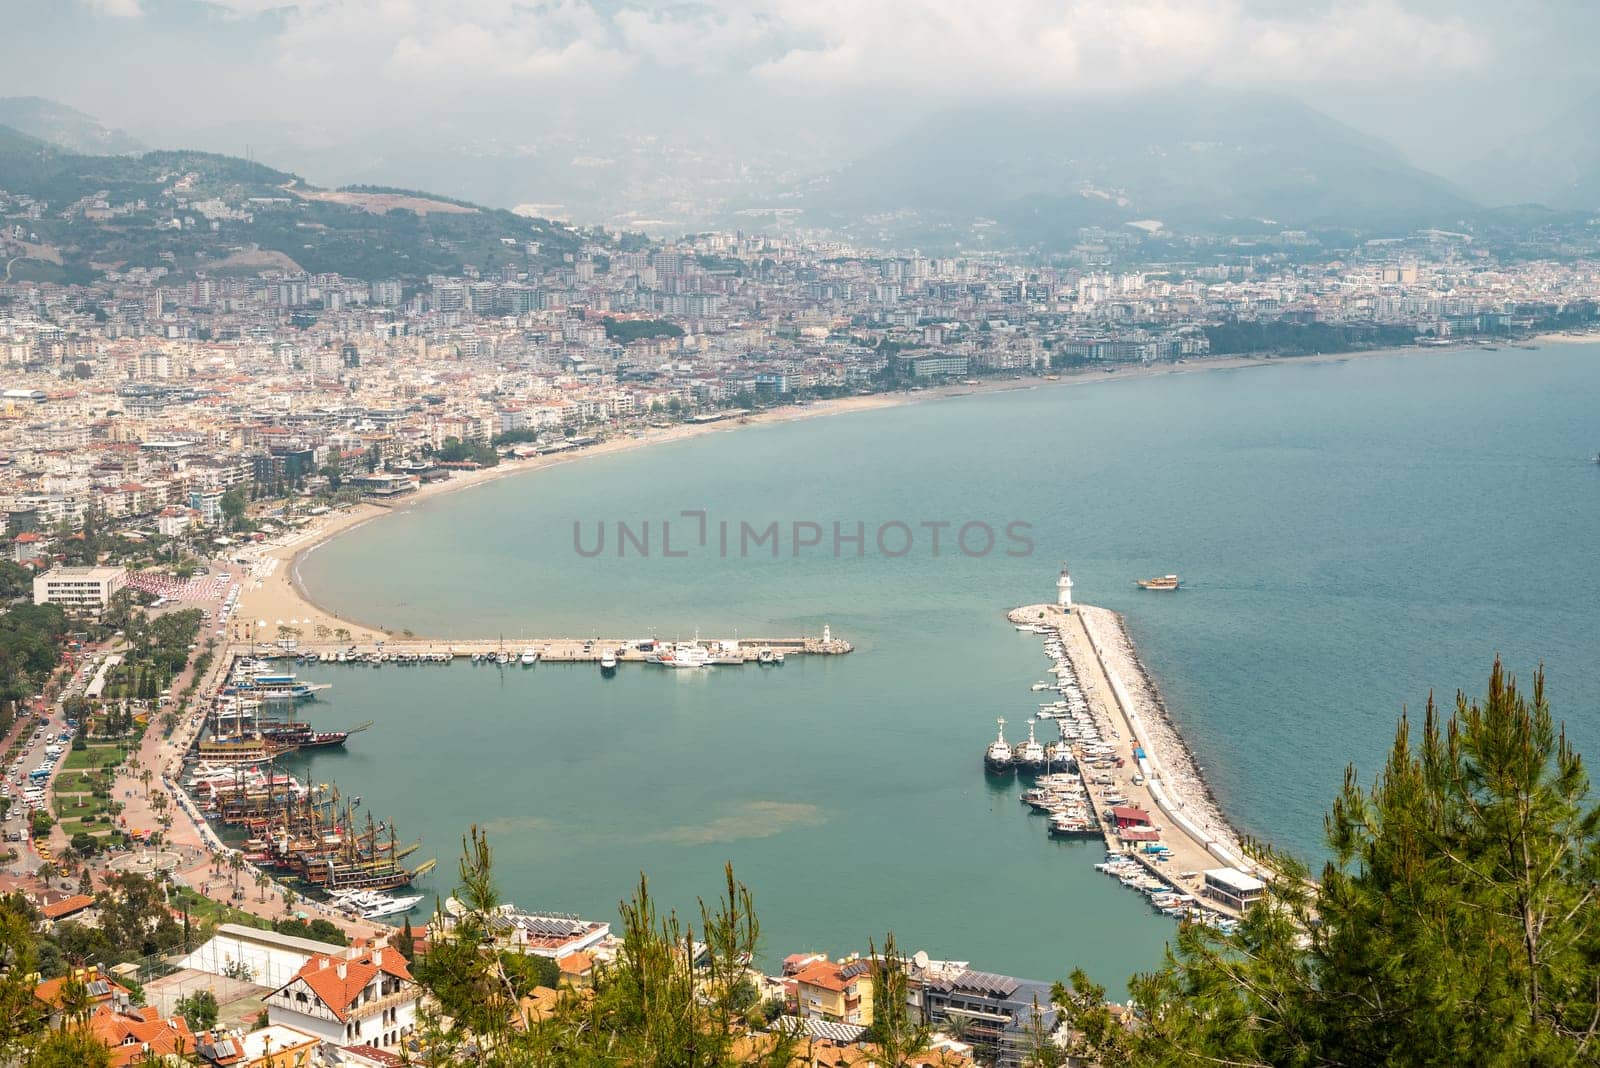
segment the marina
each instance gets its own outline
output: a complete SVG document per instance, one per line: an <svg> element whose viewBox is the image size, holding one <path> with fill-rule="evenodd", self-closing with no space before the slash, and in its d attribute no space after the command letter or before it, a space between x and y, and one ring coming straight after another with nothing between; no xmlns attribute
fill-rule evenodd
<svg viewBox="0 0 1600 1068"><path fill-rule="evenodd" d="M1046 833L1051 837L1103 837L1108 852L1106 860L1095 867L1143 893L1162 914L1225 924L1239 916L1238 900L1213 892L1216 879L1261 884L1268 874L1246 859L1235 836L1213 809L1206 814L1187 797L1199 776L1169 778L1167 767L1185 762L1187 751L1173 745L1176 735L1156 738L1145 722L1148 708L1161 706L1143 670L1130 671L1128 662L1101 651L1111 645L1111 627L1121 634L1120 620L1105 610L1073 602L1071 573L1061 570L1056 603L1015 608L1007 616L1019 631L1041 636L1054 683L1033 683L1033 692L1056 691L1060 698L1043 704L1027 721L1027 738L1014 746L1006 738L1004 717L983 755L985 774L994 779L1015 776L1033 782L1019 797L1024 806L1047 817ZM1037 723L1053 722L1059 736L1047 746L1037 740Z"/></svg>
<svg viewBox="0 0 1600 1068"><path fill-rule="evenodd" d="M740 430L741 449L708 438L661 447L666 472L621 456L503 481L395 514L319 549L300 566L318 599L345 617L445 639L496 637L519 654L532 635L708 637L816 634L827 619L863 656L790 658L781 671L670 670L623 663L601 687L602 664L403 671L296 665L301 677L335 683L312 722L332 728L375 717L384 725L341 748L293 753L290 764L352 788L444 859L464 825L495 818L508 894L578 912L607 915L642 868L673 902L693 902L728 858L756 890L775 940L847 950L877 926L954 953L981 878L934 861L958 847L981 872L1010 871L1016 908L1041 912L1070 899L1073 915L1053 938L1006 930L984 938L994 968L1047 976L1069 958L1112 985L1157 962L1172 927L1145 899L1092 867L1106 858L1103 839L1052 839L1018 802L1027 779L988 780L975 765L1004 715L1011 746L1026 738L1026 720L1059 698L1039 634L1002 621L1005 608L1039 601L1040 561L910 557L901 561L587 561L573 558L569 515L587 515L598 487L637 514L667 514L715 489L730 515L781 514L785 494L761 476L798 454L841 474L831 504L843 516L1021 510L1049 563L1068 555L1087 600L1106 609L1103 649L1138 701L1143 661L1207 781L1163 754L1164 789L1183 792L1193 820L1213 789L1238 830L1315 857L1327 801L1351 760L1367 775L1381 766L1401 703L1473 683L1488 653L1481 635L1502 632L1508 664L1549 663L1551 690L1574 708L1595 703L1586 661L1593 576L1564 550L1594 524L1593 471L1593 422L1574 398L1593 394L1593 356L1549 350L1510 369L1476 354L1331 362L929 403L818 424ZM858 888L849 916L817 905L815 889L794 878L795 854L817 852L914 874L932 888L913 904L889 877ZM1464 493L1508 493L1524 511L1569 502L1537 531L1495 525L1467 539L1434 530ZM1440 390L1477 421L1552 408L1532 439L1490 448L1436 409ZM933 463L950 436L1037 442L1040 460L994 480L997 449ZM421 797L389 775L422 745L445 777L474 783L471 797ZM831 769L862 748L875 753L873 791L840 784ZM1458 575L1489 565L1507 572L1492 597L1465 597ZM891 440L894 478L853 467L852 459ZM1184 592L1162 597L1132 581L1179 571ZM284 602L241 617L304 617ZM1403 473L1382 466L1398 450L1419 459ZM1128 794L1164 828L1175 826L1156 804ZM1145 730L1165 730L1152 687ZM1218 866L1216 859L1160 865L1175 873ZM1381 546L1369 534L1398 517L1401 526ZM1057 735L1051 718L1035 725L1046 746ZM1592 745L1592 723L1569 725Z"/></svg>

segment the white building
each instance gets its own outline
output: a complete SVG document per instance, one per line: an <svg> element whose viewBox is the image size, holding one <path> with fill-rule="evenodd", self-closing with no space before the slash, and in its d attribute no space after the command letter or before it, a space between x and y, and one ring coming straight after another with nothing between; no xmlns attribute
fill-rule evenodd
<svg viewBox="0 0 1600 1068"><path fill-rule="evenodd" d="M266 997L270 1023L309 1032L337 1045L369 1045L385 1050L399 1047L414 1028L419 990L402 956L395 949L375 948L355 956L315 955L290 980Z"/></svg>
<svg viewBox="0 0 1600 1068"><path fill-rule="evenodd" d="M226 923L218 926L214 936L182 959L179 966L217 976L228 976L269 988L278 988L291 981L305 964L318 955L340 953L340 948L329 943L233 924Z"/></svg>
<svg viewBox="0 0 1600 1068"><path fill-rule="evenodd" d="M34 577L34 604L57 604L70 612L101 613L106 609L112 596L126 585L125 569L112 567L59 567Z"/></svg>

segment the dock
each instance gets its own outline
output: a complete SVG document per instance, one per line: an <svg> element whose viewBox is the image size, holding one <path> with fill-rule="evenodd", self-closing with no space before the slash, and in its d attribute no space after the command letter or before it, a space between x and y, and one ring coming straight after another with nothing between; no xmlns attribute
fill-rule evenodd
<svg viewBox="0 0 1600 1068"><path fill-rule="evenodd" d="M653 638L546 638L506 637L467 639L417 638L397 637L357 641L285 639L269 640L265 634L258 642L235 640L229 643L229 653L262 657L307 656L369 660L374 657L413 657L425 662L448 662L505 653L516 659L528 649L536 651L540 663L598 663L607 652L613 654L620 663L647 663L651 651L641 647ZM713 655L716 666L756 663L763 650L785 655L845 655L853 650L852 644L825 631L822 636L758 638L697 639ZM660 639L661 644L672 644L672 639Z"/></svg>
<svg viewBox="0 0 1600 1068"><path fill-rule="evenodd" d="M1198 804L1191 800L1199 778L1167 767L1162 758L1171 748L1154 738L1155 725L1148 722L1149 710L1161 707L1142 672L1114 664L1120 657L1110 644L1123 639L1116 615L1108 610L1076 603L1068 611L1056 604L1034 604L1012 610L1007 617L1014 624L1048 628L1047 635L1057 637L1075 670L1085 699L1104 739L1117 745L1118 766L1096 766L1095 775L1110 775L1111 783L1090 789L1090 802L1110 852L1121 853L1179 891L1203 900L1205 908L1235 918L1239 911L1219 901L1204 899L1201 872L1220 867L1234 868L1267 880L1271 876L1243 855L1236 837L1208 802ZM1128 799L1120 803L1150 813L1170 858L1163 864L1123 843L1098 794L1112 791ZM1085 784L1091 783L1090 769L1084 768Z"/></svg>

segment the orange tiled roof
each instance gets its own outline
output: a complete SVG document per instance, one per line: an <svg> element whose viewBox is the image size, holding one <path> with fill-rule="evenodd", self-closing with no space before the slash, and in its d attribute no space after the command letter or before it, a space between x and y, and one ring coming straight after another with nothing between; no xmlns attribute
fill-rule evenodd
<svg viewBox="0 0 1600 1068"><path fill-rule="evenodd" d="M43 905L40 909L40 913L44 918L52 920L67 916L91 907L96 903L91 895L76 894L61 900Z"/></svg>
<svg viewBox="0 0 1600 1068"><path fill-rule="evenodd" d="M372 950L354 959L344 959L318 954L309 959L294 978L304 981L318 998L342 1021L346 1019L348 1009L372 980L381 972L406 981L413 980L404 959L396 950Z"/></svg>
<svg viewBox="0 0 1600 1068"><path fill-rule="evenodd" d="M846 979L842 974L846 965L825 960L821 960L809 965L793 976L798 983L842 993L868 973L864 972Z"/></svg>
<svg viewBox="0 0 1600 1068"><path fill-rule="evenodd" d="M195 1037L181 1015L163 1021L156 1008L138 1008L120 1014L108 1004L101 1007L90 1017L90 1031L111 1049L111 1064L117 1068L133 1064L145 1056L145 1046L158 1055L193 1052L196 1044Z"/></svg>

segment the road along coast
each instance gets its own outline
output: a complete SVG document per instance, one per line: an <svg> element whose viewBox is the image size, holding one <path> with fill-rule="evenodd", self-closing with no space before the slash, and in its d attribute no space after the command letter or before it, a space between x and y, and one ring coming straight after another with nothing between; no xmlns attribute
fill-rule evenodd
<svg viewBox="0 0 1600 1068"><path fill-rule="evenodd" d="M989 378L908 391L838 398L761 411L716 421L682 424L616 436L578 451L504 462L494 467L458 475L445 482L428 484L394 504L367 503L314 518L291 532L235 553L253 564L252 580L245 585L238 621L300 621L296 626L309 635L319 626L369 641L390 636L391 632L378 621L357 621L320 605L299 580L297 562L319 546L370 521L430 499L502 478L568 463L748 427L887 408L920 401L1047 387L1062 387L1139 378L1297 364L1340 362L1374 357L1444 355L1471 345L1388 349L1294 357L1252 356L1206 358L1146 365L1071 369L1043 376ZM1595 335L1549 335L1532 341L1568 343L1600 341Z"/></svg>

